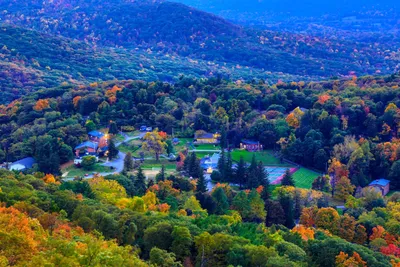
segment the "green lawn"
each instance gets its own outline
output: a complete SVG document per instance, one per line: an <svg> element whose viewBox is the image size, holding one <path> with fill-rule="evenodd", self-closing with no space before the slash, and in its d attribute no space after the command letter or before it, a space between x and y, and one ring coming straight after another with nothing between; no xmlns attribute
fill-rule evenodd
<svg viewBox="0 0 400 267"><path fill-rule="evenodd" d="M198 159L201 159L208 155L211 156L213 155L213 153L207 152L196 152L196 155Z"/></svg>
<svg viewBox="0 0 400 267"><path fill-rule="evenodd" d="M250 152L246 150L237 150L239 149L232 151L232 159L237 162L240 160L240 157L244 157L242 158L247 162L251 162L252 160L253 155L255 155L257 162L260 161L265 165L268 166L286 166L290 167L291 166L285 163L282 164L279 159L273 156L271 152L271 151L268 150L259 152Z"/></svg>
<svg viewBox="0 0 400 267"><path fill-rule="evenodd" d="M89 171L82 168L78 168L73 165L63 170L64 174L66 172L68 172L67 177L74 177L78 176L82 177L86 174L92 174L93 172L97 172L102 173L106 172L112 173L113 171L108 167L100 165L100 163L97 163L92 170Z"/></svg>
<svg viewBox="0 0 400 267"><path fill-rule="evenodd" d="M293 174L293 178L297 187L301 188L310 189L312 186L313 181L317 178L320 174L311 170L301 167L300 169Z"/></svg>
<svg viewBox="0 0 400 267"><path fill-rule="evenodd" d="M114 139L115 142L121 142L126 138L120 134L116 134L118 135L115 135L113 139Z"/></svg>
<svg viewBox="0 0 400 267"><path fill-rule="evenodd" d="M158 162L155 160L147 160L141 165L142 169L146 169L145 170L156 168L157 169L159 168L160 170L163 164L167 170L175 170L176 168L176 164L175 162L171 162L167 160L163 159L162 159Z"/></svg>
<svg viewBox="0 0 400 267"><path fill-rule="evenodd" d="M181 151L183 151L185 149L188 142L193 142L193 139L191 138L179 138L180 142L176 145L174 145L175 152L178 153Z"/></svg>
<svg viewBox="0 0 400 267"><path fill-rule="evenodd" d="M200 150L219 150L222 148L218 145L210 144L197 144L199 145L195 145L195 149Z"/></svg>

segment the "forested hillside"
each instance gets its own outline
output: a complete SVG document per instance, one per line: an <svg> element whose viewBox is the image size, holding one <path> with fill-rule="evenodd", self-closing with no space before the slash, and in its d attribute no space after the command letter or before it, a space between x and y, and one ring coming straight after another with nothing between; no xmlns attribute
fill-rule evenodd
<svg viewBox="0 0 400 267"><path fill-rule="evenodd" d="M173 56L159 52L123 49L121 48L93 47L83 42L61 37L57 37L18 27L7 25L0 25L0 84L1 88L0 97L0 103L8 103L21 96L39 89L55 87L64 83L71 84L85 84L97 81L117 79L141 79L147 81L160 80L173 83L180 75L199 77L210 77L218 74L226 78L239 79L243 77L263 79L274 81L278 79L289 80L301 78L291 75L284 75L273 72L269 73L253 68L239 68L235 65Z"/></svg>
<svg viewBox="0 0 400 267"><path fill-rule="evenodd" d="M181 0L225 16L221 17L178 3L160 0L0 0L0 267L6 266L215 267L400 267L400 45L398 11L387 0L371 5L369 1L303 1Z"/></svg>
<svg viewBox="0 0 400 267"><path fill-rule="evenodd" d="M182 78L173 85L161 82L115 81L79 86L65 86L40 90L0 108L1 160L13 161L31 155L38 162L31 170L20 172L0 171L0 200L4 206L0 208L0 262L5 265L28 266L47 264L77 266L97 265L110 266L190 266L203 264L207 266L348 266L351 262L358 266L399 266L398 193L386 198L365 186L375 178L388 177L391 190L400 190L398 142L399 87L400 75L377 77L369 76L344 80L332 80L320 82L280 82L276 84L233 82L215 78L201 80ZM221 148L228 148L211 177L219 182L211 189L206 188L205 179L195 154L182 147L176 160L176 171L162 168L154 180L145 178L141 163L137 166L125 158L123 171L118 174L71 179L60 178L60 165L73 159L72 148L87 138L88 131L107 127L118 141L118 129L135 129L142 125L153 125L159 129L144 135L143 144L155 134L170 148L170 141L163 141L172 133L182 139L192 137L196 130L221 131ZM268 183L269 174L253 153L253 159L232 159L232 154L244 139L252 139L263 145L266 150L274 149L281 157L328 174L319 176L304 189L301 178L296 178L287 170L280 185ZM335 208L338 203L346 206L340 214Z"/></svg>
<svg viewBox="0 0 400 267"><path fill-rule="evenodd" d="M95 47L104 46L125 48L169 55L207 60L222 64L227 63L234 64L237 68L252 67L262 71L277 72L294 75L327 77L339 75L346 75L353 71L359 74L372 74L376 72L391 73L396 70L397 63L395 54L398 46L394 44L387 45L383 42L378 42L373 47L368 43L354 42L351 38L339 41L335 39L316 37L309 35L270 31L263 31L237 26L219 17L176 3L160 1L100 1L85 1L81 0L44 2L40 1L11 2L2 0L0 4L1 13L0 18L3 22L33 29L43 33L62 36L83 41Z"/></svg>

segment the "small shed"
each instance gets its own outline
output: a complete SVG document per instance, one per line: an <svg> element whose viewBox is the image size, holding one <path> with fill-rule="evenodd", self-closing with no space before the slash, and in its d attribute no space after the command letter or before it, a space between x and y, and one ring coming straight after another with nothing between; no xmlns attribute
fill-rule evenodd
<svg viewBox="0 0 400 267"><path fill-rule="evenodd" d="M379 179L372 181L368 186L368 188L370 188L382 194L382 196L384 196L388 194L390 190L390 181L386 179Z"/></svg>
<svg viewBox="0 0 400 267"><path fill-rule="evenodd" d="M23 171L29 169L31 169L36 162L34 158L30 157L28 157L17 161L11 164L9 168L11 170L19 171Z"/></svg>

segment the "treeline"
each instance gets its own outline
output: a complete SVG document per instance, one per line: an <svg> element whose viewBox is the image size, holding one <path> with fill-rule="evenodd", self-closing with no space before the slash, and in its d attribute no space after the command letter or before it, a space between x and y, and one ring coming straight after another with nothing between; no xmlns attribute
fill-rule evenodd
<svg viewBox="0 0 400 267"><path fill-rule="evenodd" d="M397 159L396 148L398 105L399 75L383 77L366 77L349 80L334 80L323 82L281 83L270 85L255 81L248 83L239 81L231 82L218 78L199 80L183 77L174 84L155 82L148 83L141 81L117 81L76 87L66 86L38 92L1 108L1 118L0 137L2 141L2 161L6 155L11 161L27 156L40 156L41 142L56 142L61 164L70 157L67 147L73 148L86 138L87 130L108 126L112 120L117 126L131 126L150 125L168 133L174 129L175 134L182 137L193 137L195 130L203 130L211 132L225 130L227 147L238 147L243 138L258 141L267 149L273 149L282 156L295 162L327 172L331 167L327 162L333 157L345 165L354 185L364 186L372 179L382 176L392 177L393 181L397 180L395 169ZM43 166L40 170L48 172L47 166ZM388 146L393 153L387 151Z"/></svg>

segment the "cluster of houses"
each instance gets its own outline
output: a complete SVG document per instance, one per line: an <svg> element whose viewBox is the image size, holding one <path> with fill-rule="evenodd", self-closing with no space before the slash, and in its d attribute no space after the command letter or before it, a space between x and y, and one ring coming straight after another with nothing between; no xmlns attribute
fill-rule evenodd
<svg viewBox="0 0 400 267"><path fill-rule="evenodd" d="M88 133L89 140L86 141L82 143L75 147L75 155L76 157L74 161L74 164L78 166L80 165L84 156L95 156L97 160L99 158L97 157L107 156L108 152L108 135L103 133L104 132L96 131L92 131Z"/></svg>

